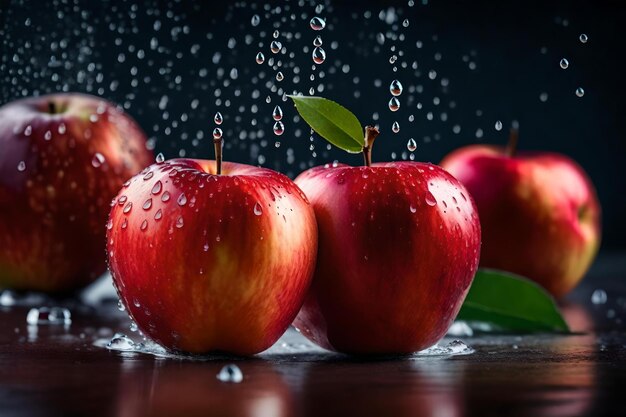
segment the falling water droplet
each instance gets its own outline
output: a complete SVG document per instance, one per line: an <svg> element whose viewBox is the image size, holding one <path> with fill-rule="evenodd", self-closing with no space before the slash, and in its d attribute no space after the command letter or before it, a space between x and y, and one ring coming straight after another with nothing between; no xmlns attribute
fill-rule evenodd
<svg viewBox="0 0 626 417"><path fill-rule="evenodd" d="M279 37L280 36L280 32L277 30L276 29L273 33L273 38L275 38L275 39Z"/></svg>
<svg viewBox="0 0 626 417"><path fill-rule="evenodd" d="M165 161L165 157L164 157L163 153L159 153L156 157L156 163L160 164L164 162Z"/></svg>
<svg viewBox="0 0 626 417"><path fill-rule="evenodd" d="M272 115L273 119L276 121L278 121L282 119L283 117L283 112L280 106L276 105L274 109Z"/></svg>
<svg viewBox="0 0 626 417"><path fill-rule="evenodd" d="M233 364L230 364L223 367L217 375L216 377L219 381L223 382L238 383L242 382L243 378L243 374L239 367Z"/></svg>
<svg viewBox="0 0 626 417"><path fill-rule="evenodd" d="M285 78L284 77L283 73L279 71L276 75L276 80L280 82L281 81Z"/></svg>
<svg viewBox="0 0 626 417"><path fill-rule="evenodd" d="M503 126L501 121L499 120L495 122L495 127L496 131L501 131Z"/></svg>
<svg viewBox="0 0 626 417"><path fill-rule="evenodd" d="M390 110L393 112L397 111L400 107L400 102L397 97L392 97L390 100L388 105Z"/></svg>
<svg viewBox="0 0 626 417"><path fill-rule="evenodd" d="M253 26L255 27L259 25L260 21L260 16L258 14L254 14L251 20L252 27Z"/></svg>
<svg viewBox="0 0 626 417"><path fill-rule="evenodd" d="M253 211L256 216L260 216L261 215L263 211L261 206L257 201L254 206Z"/></svg>
<svg viewBox="0 0 626 417"><path fill-rule="evenodd" d="M582 87L578 87L576 90L576 96L581 97L583 97L585 93L584 89Z"/></svg>
<svg viewBox="0 0 626 417"><path fill-rule="evenodd" d="M256 54L256 59L255 59L257 64L263 64L265 60L265 57L263 53L262 52L258 52L257 56Z"/></svg>
<svg viewBox="0 0 626 417"><path fill-rule="evenodd" d="M284 124L281 122L283 121L276 121L273 127L273 131L275 135L280 136L284 133Z"/></svg>
<svg viewBox="0 0 626 417"><path fill-rule="evenodd" d="M399 96L401 95L403 91L403 87L400 81L396 79L391 82L391 83L389 88L392 95L395 96Z"/></svg>
<svg viewBox="0 0 626 417"><path fill-rule="evenodd" d="M409 21L408 19L404 19L403 23L402 24L404 28L405 26L405 28L409 26Z"/></svg>
<svg viewBox="0 0 626 417"><path fill-rule="evenodd" d="M215 128L213 131L213 138L216 139L221 139L223 134L222 129L218 128Z"/></svg>
<svg viewBox="0 0 626 417"><path fill-rule="evenodd" d="M315 64L321 64L325 61L326 57L326 53L322 47L315 47L312 53L312 58Z"/></svg>
<svg viewBox="0 0 626 417"><path fill-rule="evenodd" d="M410 138L407 143L407 148L410 152L414 152L417 148L417 144L416 141L412 138Z"/></svg>
<svg viewBox="0 0 626 417"><path fill-rule="evenodd" d="M569 65L569 64L568 60L566 58L562 58L560 62L560 67L563 69L567 69Z"/></svg>
<svg viewBox="0 0 626 417"><path fill-rule="evenodd" d="M221 125L223 121L223 117L221 113L220 112L216 112L215 117L214 115L214 120L215 124L220 125Z"/></svg>
<svg viewBox="0 0 626 417"><path fill-rule="evenodd" d="M588 39L588 36L587 35L583 33L584 34L580 34L579 39L581 43L587 43Z"/></svg>
<svg viewBox="0 0 626 417"><path fill-rule="evenodd" d="M310 26L313 30L318 31L322 30L325 28L326 24L325 20L317 16L314 16L310 21Z"/></svg>
<svg viewBox="0 0 626 417"><path fill-rule="evenodd" d="M276 54L280 51L282 47L282 43L279 41L273 40L270 45L270 49L272 53Z"/></svg>
<svg viewBox="0 0 626 417"><path fill-rule="evenodd" d="M91 163L94 168L99 168L105 161L105 157L100 153L95 153L92 159Z"/></svg>
<svg viewBox="0 0 626 417"><path fill-rule="evenodd" d="M393 133L398 133L400 130L400 126L398 122L396 121L394 121L392 125L392 129Z"/></svg>
<svg viewBox="0 0 626 417"><path fill-rule="evenodd" d="M314 39L313 44L317 47L322 46L323 42L321 37L319 36L318 36Z"/></svg>
<svg viewBox="0 0 626 417"><path fill-rule="evenodd" d="M26 167L26 165L24 161L20 161L18 164L17 168L19 172L21 172L25 171Z"/></svg>

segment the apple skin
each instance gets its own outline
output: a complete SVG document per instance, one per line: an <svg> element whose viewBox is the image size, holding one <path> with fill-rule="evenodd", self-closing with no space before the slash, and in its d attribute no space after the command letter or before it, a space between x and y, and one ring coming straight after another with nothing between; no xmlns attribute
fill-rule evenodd
<svg viewBox="0 0 626 417"><path fill-rule="evenodd" d="M40 97L17 100L0 108L0 287L18 290L34 290L59 293L72 291L85 286L106 271L105 240L105 226L111 200L124 182L154 160L152 153L145 148L145 135L130 117L105 100L83 94L54 94Z"/></svg>
<svg viewBox="0 0 626 417"><path fill-rule="evenodd" d="M473 196L479 211L483 233L481 266L510 271L536 281L556 297L564 296L579 282L591 264L598 250L600 241L600 207L593 185L581 167L565 156L553 153L520 152L513 157L507 156L503 147L475 145L462 148L451 153L440 164L464 184Z"/></svg>
<svg viewBox="0 0 626 417"><path fill-rule="evenodd" d="M242 355L256 354L271 346L284 332L293 320L302 304L314 271L317 247L317 228L313 211L303 192L287 177L272 170L233 163L223 163L222 175L216 175L215 161L176 159L160 164L155 164L133 178L117 195L107 227L109 264L117 290L130 315L144 334L170 350L194 353L225 352Z"/></svg>
<svg viewBox="0 0 626 417"><path fill-rule="evenodd" d="M408 354L431 346L443 337L460 309L477 269L480 245L480 226L474 204L462 184L440 167L431 164L408 162L375 163L370 167L352 167L344 165L316 167L303 173L295 180L313 205L318 223L319 237L318 260L313 282L304 305L293 324L306 337L324 348L351 354Z"/></svg>

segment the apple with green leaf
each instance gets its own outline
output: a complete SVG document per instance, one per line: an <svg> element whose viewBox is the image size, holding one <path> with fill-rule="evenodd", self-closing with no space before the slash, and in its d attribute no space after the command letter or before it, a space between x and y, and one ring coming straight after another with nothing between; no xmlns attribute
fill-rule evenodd
<svg viewBox="0 0 626 417"><path fill-rule="evenodd" d="M483 234L480 266L510 271L527 277L537 282L558 298L567 294L581 279L590 266L598 250L600 241L600 206L592 183L581 167L568 157L559 154L542 152L516 152L518 133L513 129L508 147L484 145L475 145L462 148L451 153L441 162L442 166L460 180L471 193L479 211Z"/></svg>
<svg viewBox="0 0 626 417"><path fill-rule="evenodd" d="M242 355L251 355L267 349L282 335L300 309L312 278L317 248L317 228L313 210L302 191L287 177L272 170L235 163L222 163L222 139L219 127L214 133L216 161L184 159L157 162L129 181L115 198L107 228L109 266L119 295L131 317L144 334L170 350L194 353L225 352Z"/></svg>
<svg viewBox="0 0 626 417"><path fill-rule="evenodd" d="M328 349L354 354L406 354L421 350L434 344L444 335L455 318L469 289L478 265L481 235L477 211L470 195L462 184L440 167L428 163L410 162L371 163L371 150L379 130L368 126L363 136L362 126L353 114L338 104L320 97L291 96L300 115L316 132L333 144L349 152L363 152L365 165L360 167L337 164L316 167L302 173L295 181L306 194L314 209L318 224L319 240L317 263L312 286L294 324L307 338Z"/></svg>
<svg viewBox="0 0 626 417"><path fill-rule="evenodd" d="M105 225L111 200L124 182L154 160L152 152L146 148L146 136L135 121L113 104L100 98L81 94L53 94L18 100L0 107L0 288L54 292L68 292L84 287L106 271L105 242Z"/></svg>

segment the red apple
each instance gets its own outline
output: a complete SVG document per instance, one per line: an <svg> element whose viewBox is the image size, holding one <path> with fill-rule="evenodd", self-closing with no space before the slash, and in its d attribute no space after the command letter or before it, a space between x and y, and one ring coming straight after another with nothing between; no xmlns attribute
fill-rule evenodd
<svg viewBox="0 0 626 417"><path fill-rule="evenodd" d="M221 174L215 161L177 159L153 165L131 180L119 193L111 210L108 234L109 265L119 294L133 320L147 336L169 349L194 353L218 351L247 355L265 350L279 338L293 320L301 306L312 277L317 249L317 231L314 213L302 191L287 177L271 170L233 163L224 163Z"/></svg>
<svg viewBox="0 0 626 417"><path fill-rule="evenodd" d="M598 250L600 239L600 208L593 185L581 167L565 156L553 153L525 152L514 153L515 134L509 150L497 146L479 145L465 147L453 152L444 159L441 165L462 182L474 197L480 216L483 233L481 266L507 270L533 279L557 297L565 295L579 282L591 264Z"/></svg>
<svg viewBox="0 0 626 417"><path fill-rule="evenodd" d="M145 135L131 118L110 103L98 98L80 94L55 94L15 101L0 108L0 288L57 292L70 291L84 286L106 271L104 225L106 221L110 202L124 181L139 171L154 159L145 146Z"/></svg>
<svg viewBox="0 0 626 417"><path fill-rule="evenodd" d="M480 244L480 226L473 202L462 184L440 167L425 163L393 162L354 167L340 164L313 168L301 174L296 180L311 202L317 218L319 233L318 260L313 282L304 305L294 324L306 337L324 348L354 354L405 354L421 350L435 344L446 332L458 313L477 269Z"/></svg>

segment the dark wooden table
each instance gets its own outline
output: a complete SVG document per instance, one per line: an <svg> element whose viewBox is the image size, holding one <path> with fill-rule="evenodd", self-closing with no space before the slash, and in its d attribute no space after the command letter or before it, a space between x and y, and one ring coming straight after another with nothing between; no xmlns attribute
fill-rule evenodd
<svg viewBox="0 0 626 417"><path fill-rule="evenodd" d="M466 355L420 355L410 358L366 361L314 350L292 331L271 351L255 358L185 359L109 350L97 345L117 332L124 332L139 340L138 334L128 331L129 322L111 299L92 304L71 302L72 321L70 325L28 325L25 319L33 300L19 300L18 305L0 308L0 416L76 416L80 415L159 416L346 416L421 416L451 417L463 415L488 416L536 416L613 415L626 413L626 342L624 322L626 318L626 253L602 254L586 280L568 299L564 307L569 324L580 334L572 336L505 336L483 335L460 338L476 351ZM216 376L224 364L237 363L245 376L239 384L219 382ZM591 304L591 293L600 287L609 295L605 304ZM92 299L94 290L84 296Z"/></svg>

